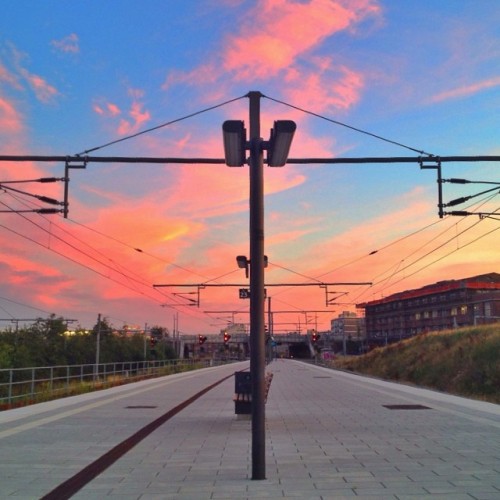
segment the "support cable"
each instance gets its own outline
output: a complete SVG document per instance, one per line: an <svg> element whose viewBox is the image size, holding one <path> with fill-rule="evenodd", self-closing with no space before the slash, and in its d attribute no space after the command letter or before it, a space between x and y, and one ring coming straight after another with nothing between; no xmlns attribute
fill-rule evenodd
<svg viewBox="0 0 500 500"><path fill-rule="evenodd" d="M435 157L436 155L408 146L404 144L384 137L361 129L327 117L305 109L265 95L261 96L275 102L286 106L299 111L335 124L366 135L385 142L410 150L429 157Z"/></svg>
<svg viewBox="0 0 500 500"><path fill-rule="evenodd" d="M247 97L247 94L209 107L187 115L138 132L109 142L105 144L92 148L86 150L76 155L78 156L85 155L91 152L113 145L117 143L122 142L159 129L182 121L204 113L218 108Z"/></svg>

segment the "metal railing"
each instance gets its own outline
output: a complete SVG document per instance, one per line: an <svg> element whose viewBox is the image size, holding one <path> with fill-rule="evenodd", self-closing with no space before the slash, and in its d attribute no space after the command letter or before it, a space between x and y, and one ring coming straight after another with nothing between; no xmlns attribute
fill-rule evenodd
<svg viewBox="0 0 500 500"><path fill-rule="evenodd" d="M217 365L227 363L223 361L190 359L188 360L168 360L125 362L98 364L68 365L44 367L16 368L0 369L0 405L10 407L20 403L27 404L85 392L148 378Z"/></svg>

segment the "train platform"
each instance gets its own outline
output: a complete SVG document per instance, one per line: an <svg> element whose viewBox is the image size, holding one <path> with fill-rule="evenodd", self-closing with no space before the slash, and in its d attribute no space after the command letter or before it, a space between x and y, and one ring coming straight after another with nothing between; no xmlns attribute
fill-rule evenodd
<svg viewBox="0 0 500 500"><path fill-rule="evenodd" d="M414 500L422 498L457 500L500 500L500 406L328 369L294 360L275 360L266 368L273 376L266 406L266 480L251 480L251 422L248 417L234 414L234 372L248 368L248 361L158 378L0 413L0 499L14 500L74 498L78 500L117 499L123 500L296 498L305 499L383 499Z"/></svg>

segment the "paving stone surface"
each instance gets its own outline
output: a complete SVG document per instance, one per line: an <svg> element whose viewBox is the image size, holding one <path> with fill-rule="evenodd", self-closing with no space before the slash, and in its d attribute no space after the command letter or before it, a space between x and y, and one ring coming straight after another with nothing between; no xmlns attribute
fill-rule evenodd
<svg viewBox="0 0 500 500"><path fill-rule="evenodd" d="M163 424L76 493L73 498L83 500L110 498L143 500L164 499L242 499L265 498L404 500L425 498L455 500L500 500L500 406L358 376L292 360L276 360L266 368L274 374L266 407L266 480L252 480L252 431L250 418L234 414L234 378L229 378ZM208 385L234 372L249 367L247 362L146 381L97 393L0 413L0 499L38 499L156 418ZM428 409L404 409L420 405ZM130 406L150 406L154 408L126 408Z"/></svg>

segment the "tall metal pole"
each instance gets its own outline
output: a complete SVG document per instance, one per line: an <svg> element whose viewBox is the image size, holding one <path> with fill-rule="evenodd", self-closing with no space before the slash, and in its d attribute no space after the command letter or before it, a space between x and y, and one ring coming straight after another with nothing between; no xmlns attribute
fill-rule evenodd
<svg viewBox="0 0 500 500"><path fill-rule="evenodd" d="M250 161L249 165L250 183L250 309L250 344L251 348L250 367L252 390L252 479L257 480L265 479L265 352L264 311L265 304L264 289L264 194L263 171L263 155L262 140L260 136L260 99L263 95L259 92L249 92L250 144Z"/></svg>
<svg viewBox="0 0 500 500"><path fill-rule="evenodd" d="M274 350L273 345L274 340L273 339L274 328L273 325L273 316L271 304L271 298L270 295L267 299L268 306L267 310L268 320L267 325L268 323L268 338L266 338L267 352L267 356L268 362L271 362L273 359Z"/></svg>
<svg viewBox="0 0 500 500"><path fill-rule="evenodd" d="M101 315L99 312L98 316L97 323L96 348L96 357L94 375L95 378L98 378L99 374L100 352L100 345L101 323Z"/></svg>

